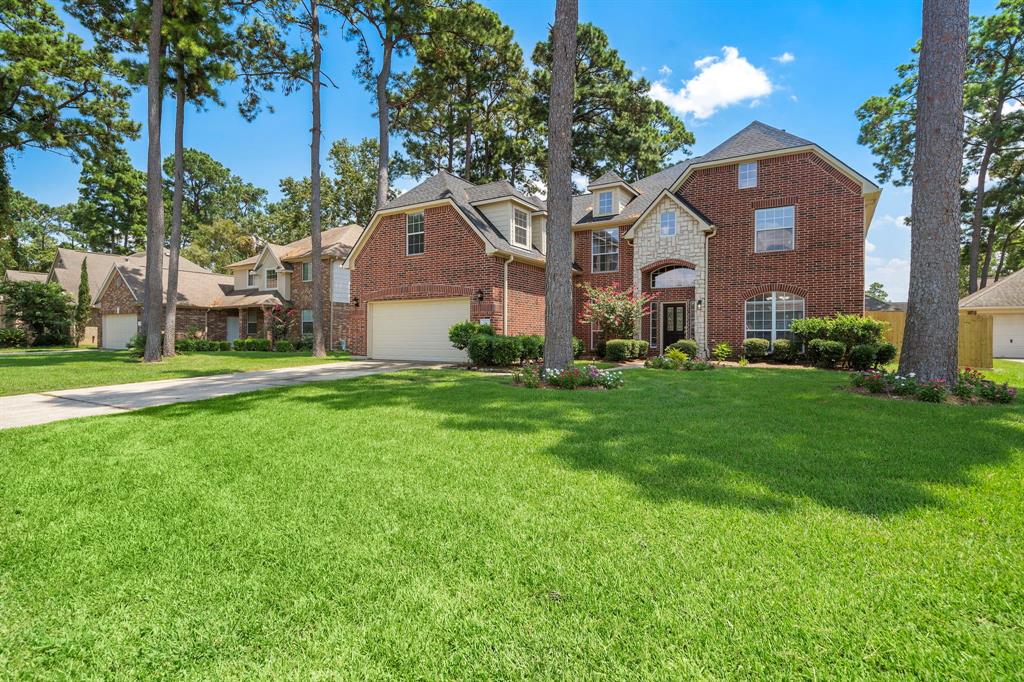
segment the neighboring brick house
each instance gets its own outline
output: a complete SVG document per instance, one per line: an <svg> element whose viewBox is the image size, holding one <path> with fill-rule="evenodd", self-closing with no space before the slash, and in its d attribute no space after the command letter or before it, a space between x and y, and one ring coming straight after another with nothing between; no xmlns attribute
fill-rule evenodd
<svg viewBox="0 0 1024 682"><path fill-rule="evenodd" d="M501 334L543 333L544 308L544 250L546 215L544 203L515 189L510 183L502 181L477 186L442 171L384 206L375 215L345 263L352 273L353 304L349 333L351 351L371 357L432 360L463 360L466 354L451 347L446 333L451 324L468 319L489 323Z"/></svg>
<svg viewBox="0 0 1024 682"><path fill-rule="evenodd" d="M784 338L792 318L864 311L864 239L880 194L879 188L814 143L756 121L703 156L692 158L630 184L611 171L588 185L589 193L573 198L573 223L576 284L633 286L659 294L652 314L644 317L639 335L657 352L676 339L694 338L703 352L722 340L738 347L746 337ZM545 204L503 182L477 186L442 171L387 205L375 216L350 255L353 298L350 344L354 352L382 358L460 359L465 356L449 348L445 332L453 321L468 319L492 322L498 333L543 333ZM583 297L577 295L575 333L592 350L600 339L600 331L578 321Z"/></svg>
<svg viewBox="0 0 1024 682"><path fill-rule="evenodd" d="M307 237L285 245L266 244L258 255L228 265L231 275L216 274L183 260L179 274L175 331L176 339L193 332L207 339L231 341L247 337L272 338L272 311L277 307L296 310L295 322L290 333L291 341L297 341L305 334L312 334L312 312L311 239ZM144 257L126 262L115 262L108 270L94 298L99 314L99 345L108 348L123 348L139 329L146 271ZM345 347L348 321L349 277L342 263L363 228L356 225L328 229L321 233L324 274L324 308L323 313L325 342L330 348ZM166 261L162 276L166 293Z"/></svg>

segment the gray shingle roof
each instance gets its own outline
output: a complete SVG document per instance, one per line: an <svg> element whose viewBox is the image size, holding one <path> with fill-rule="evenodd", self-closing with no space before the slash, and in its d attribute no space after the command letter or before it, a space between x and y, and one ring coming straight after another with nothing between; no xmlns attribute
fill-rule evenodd
<svg viewBox="0 0 1024 682"><path fill-rule="evenodd" d="M789 148L813 145L810 141L791 134L784 130L775 128L756 120L714 148L702 157L702 161L713 161L775 151Z"/></svg>
<svg viewBox="0 0 1024 682"><path fill-rule="evenodd" d="M47 272L38 272L7 269L4 275L7 280L14 282L45 282L47 278Z"/></svg>
<svg viewBox="0 0 1024 682"><path fill-rule="evenodd" d="M589 183L588 187L619 183L629 185L618 173L612 170L609 170L604 173L594 181Z"/></svg>
<svg viewBox="0 0 1024 682"><path fill-rule="evenodd" d="M595 194L586 194L573 197L573 205L572 218L574 224L595 223L618 221L625 218L634 218L638 217L647 210L663 189L670 188L689 166L702 160L704 157L695 157L676 164L654 174L641 179L631 184L632 188L639 193L619 214L597 218L592 215L593 205Z"/></svg>
<svg viewBox="0 0 1024 682"><path fill-rule="evenodd" d="M1024 268L992 284L961 299L959 303L959 308L986 308L1009 307L1024 307Z"/></svg>
<svg viewBox="0 0 1024 682"><path fill-rule="evenodd" d="M85 252L59 247L51 270L53 279L68 293L73 301L77 301L78 290L83 262L87 265L87 271L90 293L94 298L109 273L112 266L121 265L146 265L146 251L141 251L129 255ZM189 272L210 273L208 269L202 267L185 258L179 256L179 272ZM164 272L169 262L169 255L165 249L164 258Z"/></svg>
<svg viewBox="0 0 1024 682"><path fill-rule="evenodd" d="M516 253L538 259L543 259L543 255L535 248L527 249L513 245L501 233L472 203L505 196L514 196L534 206L539 210L544 210L544 202L518 191L509 183L502 181L476 186L463 179L442 170L383 206L382 211L450 198L467 218L471 226L489 246L507 252Z"/></svg>
<svg viewBox="0 0 1024 682"><path fill-rule="evenodd" d="M234 280L231 276L185 269L179 272L178 288L176 299L179 306L210 307L233 291ZM143 298L146 273L144 262L136 262L120 264L112 266L118 270L136 299L141 302ZM162 268L162 276L164 301L166 302L167 268ZM99 291L93 296L98 297Z"/></svg>

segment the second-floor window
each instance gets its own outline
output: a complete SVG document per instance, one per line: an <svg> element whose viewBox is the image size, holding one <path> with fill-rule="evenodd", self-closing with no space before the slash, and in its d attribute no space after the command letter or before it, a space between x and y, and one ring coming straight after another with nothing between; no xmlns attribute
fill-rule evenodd
<svg viewBox="0 0 1024 682"><path fill-rule="evenodd" d="M773 208L755 210L755 252L768 252L792 250L795 245L795 206L784 206Z"/></svg>
<svg viewBox="0 0 1024 682"><path fill-rule="evenodd" d="M660 230L662 236L676 236L676 215L674 211L665 211L661 213L660 220Z"/></svg>
<svg viewBox="0 0 1024 682"><path fill-rule="evenodd" d="M758 165L757 162L739 164L738 171L738 188L751 188L757 186Z"/></svg>
<svg viewBox="0 0 1024 682"><path fill-rule="evenodd" d="M529 220L528 214L524 211L518 209L514 209L513 222L513 242L517 245L525 247L528 246Z"/></svg>
<svg viewBox="0 0 1024 682"><path fill-rule="evenodd" d="M276 269L269 269L265 271L265 289L272 289L277 288L277 281L278 277Z"/></svg>
<svg viewBox="0 0 1024 682"><path fill-rule="evenodd" d="M598 215L610 215L613 211L613 191L603 191L598 194Z"/></svg>
<svg viewBox="0 0 1024 682"><path fill-rule="evenodd" d="M618 228L609 228L611 229L592 231L592 272L596 273L605 272L614 272L618 270L619 258L619 233Z"/></svg>
<svg viewBox="0 0 1024 682"><path fill-rule="evenodd" d="M247 287L256 287L256 271L247 271Z"/></svg>
<svg viewBox="0 0 1024 682"><path fill-rule="evenodd" d="M313 317L311 309L303 309L301 312L301 332L302 336L311 335L314 333Z"/></svg>
<svg viewBox="0 0 1024 682"><path fill-rule="evenodd" d="M308 282L312 281L312 262L303 262L302 265L302 274L301 272L303 282Z"/></svg>
<svg viewBox="0 0 1024 682"><path fill-rule="evenodd" d="M425 249L424 236L424 213L407 214L406 239L407 255L416 255L423 254Z"/></svg>

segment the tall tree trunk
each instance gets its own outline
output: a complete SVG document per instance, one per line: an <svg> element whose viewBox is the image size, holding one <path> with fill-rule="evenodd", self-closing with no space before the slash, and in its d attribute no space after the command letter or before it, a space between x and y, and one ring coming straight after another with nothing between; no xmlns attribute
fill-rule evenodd
<svg viewBox="0 0 1024 682"><path fill-rule="evenodd" d="M572 286L572 246L571 211L572 192L571 169L572 129L578 13L578 0L557 0L552 35L552 69L549 111L548 176L548 199L549 220L546 227L547 243L545 282L545 338L544 357L545 367L549 369L563 369L573 364L572 329L573 323Z"/></svg>
<svg viewBox="0 0 1024 682"><path fill-rule="evenodd" d="M146 340L144 356L144 362L157 362L161 360L162 284L162 274L164 239L163 194L160 137L161 128L162 72L161 67L162 45L161 41L163 0L152 0L148 52L147 99L147 122L148 144L147 169L147 219L146 258L147 266L144 291L144 315Z"/></svg>
<svg viewBox="0 0 1024 682"><path fill-rule="evenodd" d="M387 36L382 43L381 67L376 79L376 96L378 112L379 138L376 202L375 209L379 209L386 203L389 186L389 176L388 163L389 157L390 107L388 89L391 67L393 48L393 40Z"/></svg>
<svg viewBox="0 0 1024 682"><path fill-rule="evenodd" d="M984 261L981 268L980 277L980 288L982 289L987 286L993 256L996 228L1002 211L1003 203L999 202L994 210L989 227L986 232Z"/></svg>
<svg viewBox="0 0 1024 682"><path fill-rule="evenodd" d="M183 194L183 139L184 117L186 102L183 67L179 67L175 89L174 170L172 202L172 220L169 250L166 303L165 308L165 334L163 350L165 356L171 357L175 356L176 314L176 303L178 287L179 260L181 244L182 206Z"/></svg>
<svg viewBox="0 0 1024 682"><path fill-rule="evenodd" d="M313 357L326 357L323 326L323 270L321 256L321 182L320 159L321 119L320 87L322 47L320 40L320 30L317 0L310 0L311 24L311 37L313 56L311 84L312 94L311 173L311 256L312 294L311 299L313 327ZM385 164L385 187L387 181Z"/></svg>
<svg viewBox="0 0 1024 682"><path fill-rule="evenodd" d="M960 179L963 145L963 88L968 30L968 0L923 0L923 31L917 99L916 143L913 173L911 267L906 327L899 368L902 374L914 372L922 379L954 380L957 368L959 244L960 230Z"/></svg>
<svg viewBox="0 0 1024 682"><path fill-rule="evenodd" d="M978 263L984 212L985 184L993 150L991 144L987 144L980 164L977 185L975 191L975 202L972 220L972 229L969 253L968 293L974 293L978 288Z"/></svg>

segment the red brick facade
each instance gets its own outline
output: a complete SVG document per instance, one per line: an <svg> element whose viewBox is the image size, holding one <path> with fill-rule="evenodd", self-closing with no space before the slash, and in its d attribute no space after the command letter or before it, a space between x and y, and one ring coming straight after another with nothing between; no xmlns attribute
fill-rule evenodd
<svg viewBox="0 0 1024 682"><path fill-rule="evenodd" d="M382 217L356 258L352 272L352 296L360 301L351 308L348 332L352 353L367 354L367 304L373 301L469 297L471 320L489 319L499 334L505 334L503 297L505 258L486 255L484 242L451 206L439 206L424 210L424 254L406 255L406 215L402 213ZM543 307L544 273L542 268L520 262L509 263L509 332L514 334L543 333Z"/></svg>
<svg viewBox="0 0 1024 682"><path fill-rule="evenodd" d="M573 294L574 320L573 335L582 340L589 351L594 349L599 332L590 325L579 321L585 296L578 286L585 281L598 288L613 285L624 287L632 286L633 278L633 244L623 238L630 226L615 227L619 233L619 266L615 272L593 272L592 243L592 231L588 230L574 232L574 261L583 271L574 277L574 289Z"/></svg>
<svg viewBox="0 0 1024 682"><path fill-rule="evenodd" d="M758 160L758 186L739 190L736 164L695 170L682 187L681 195L712 220L718 231L709 241L708 292L708 346L725 340L737 348L744 338L744 305L747 298L770 291L784 291L805 297L806 316L828 315L837 312L863 314L864 279L864 204L860 186L810 152ZM789 251L754 253L754 210L789 205L795 206L795 248Z"/></svg>
<svg viewBox="0 0 1024 682"><path fill-rule="evenodd" d="M331 303L331 276L330 271L331 261L325 258L322 262L322 318L324 326L324 342L329 349L337 348L342 341L347 343L351 304L339 303ZM312 282L302 281L302 263L294 263L290 277L291 306L298 311L296 322L290 334L291 340L296 341L301 338L301 310L312 310Z"/></svg>

